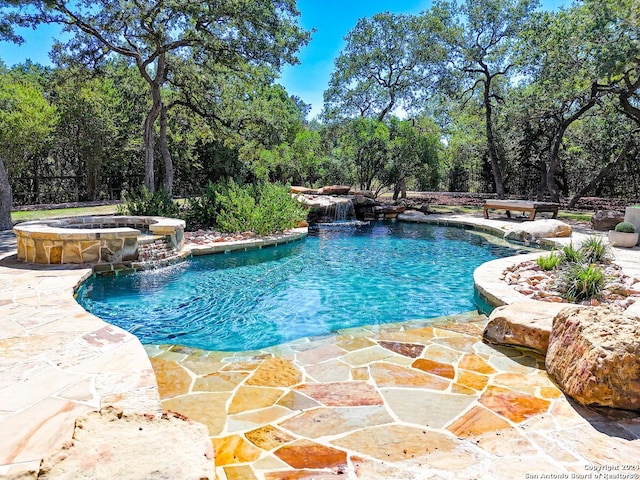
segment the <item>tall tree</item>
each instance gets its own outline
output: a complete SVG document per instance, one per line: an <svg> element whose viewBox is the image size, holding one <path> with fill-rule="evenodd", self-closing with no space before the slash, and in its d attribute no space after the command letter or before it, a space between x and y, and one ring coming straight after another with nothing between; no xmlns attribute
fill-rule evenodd
<svg viewBox="0 0 640 480"><path fill-rule="evenodd" d="M433 70L444 55L444 51L439 44L432 42L434 25L431 17L426 16L421 17L393 14L387 12L377 14L370 18L361 18L345 38L346 46L335 61L335 69L331 76L328 89L324 93L324 116L330 119L338 118L372 117L382 122L397 107L409 111L417 97L425 93L433 78ZM422 42L430 43L430 49L421 49Z"/></svg>
<svg viewBox="0 0 640 480"><path fill-rule="evenodd" d="M557 13L545 13L540 15L531 23L527 32L523 36L531 83L527 97L523 101L528 103L535 112L536 121L545 126L550 139L548 147L545 179L550 198L555 202L560 202L560 190L556 181L561 163L561 150L567 130L584 115L597 105L603 95L598 86L598 78L591 53L588 47L589 15L580 5Z"/></svg>
<svg viewBox="0 0 640 480"><path fill-rule="evenodd" d="M572 196L569 206L573 207L581 197L596 186L637 151L640 127L640 39L637 33L640 28L640 3L632 0L585 0L582 4L573 8L580 14L583 38L588 46L588 61L592 66L592 74L596 81L598 91L606 94L616 102L619 112L633 122L633 126L625 128L616 127L616 133L624 135L624 141L618 143L618 149L614 147L617 143L609 141L607 154L601 156L606 162L595 169L595 175ZM602 122L611 125L610 120L605 117Z"/></svg>
<svg viewBox="0 0 640 480"><path fill-rule="evenodd" d="M73 2L62 0L38 0L21 2L1 0L0 7L0 31L5 39L21 40L15 33L14 27L34 27L43 23L61 24L72 37L66 44L57 46L58 60L64 60L68 56L86 65L96 66L113 54L124 56L132 62L149 87L150 107L144 125L145 169L145 184L151 192L155 188L154 165L156 122L160 120L160 149L165 158L166 169L170 172L171 162L166 144L166 107L164 85L186 64L191 64L194 69L206 71L220 64L234 70L246 64L277 70L284 64L296 62L295 52L309 39L309 35L297 25L295 0L241 0L220 2L211 0L196 2L185 0L165 1L137 0L130 2L115 0L82 0ZM173 185L164 184L170 192Z"/></svg>
<svg viewBox="0 0 640 480"><path fill-rule="evenodd" d="M347 122L340 141L341 157L354 167L355 173L355 178L362 190L372 190L374 182L383 171L387 164L389 145L389 130L385 124L375 119L367 118L357 118Z"/></svg>
<svg viewBox="0 0 640 480"><path fill-rule="evenodd" d="M438 178L437 171L438 167L440 142L439 137L440 132L431 118L419 117L409 120L402 121L396 118L391 118L389 124L390 137L388 162L383 172L379 175L380 187L394 185L393 199L406 198L407 185L410 179L420 177L421 182L432 185L437 184Z"/></svg>
<svg viewBox="0 0 640 480"><path fill-rule="evenodd" d="M616 97L620 105L622 112L631 118L640 126L640 38L637 33L640 28L640 3L633 0L584 0L583 5L576 7L584 12L583 18L587 20L585 36L588 43L591 60L594 65L594 72L598 79L598 88L603 91Z"/></svg>
<svg viewBox="0 0 640 480"><path fill-rule="evenodd" d="M0 156L0 230L7 230L12 228L11 212L12 204L12 193L11 186L9 181L8 174L1 155Z"/></svg>
<svg viewBox="0 0 640 480"><path fill-rule="evenodd" d="M527 24L538 4L537 0L465 0L459 6L454 3L442 2L436 5L435 9L440 12L443 21L448 27L440 41L448 45L449 53L450 71L457 89L459 81L463 87L462 98L466 101L477 94L484 111L486 143L495 185L497 197L504 198L505 191L500 158L495 129L494 110L502 98L497 89L499 79L509 74L514 68L516 60L514 53L514 45L519 34Z"/></svg>
<svg viewBox="0 0 640 480"><path fill-rule="evenodd" d="M34 172L35 193L37 193L37 165L43 154L47 150L52 131L57 121L56 109L44 98L42 87L34 81L11 73L0 74L0 157L3 164L0 170L0 190L2 194L2 226L7 227L10 223L11 203L5 203L10 201L12 197L8 171L18 172L30 169Z"/></svg>

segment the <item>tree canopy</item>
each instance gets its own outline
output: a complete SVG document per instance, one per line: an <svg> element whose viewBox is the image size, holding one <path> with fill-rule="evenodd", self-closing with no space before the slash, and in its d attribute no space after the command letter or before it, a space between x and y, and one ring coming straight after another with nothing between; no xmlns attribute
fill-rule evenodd
<svg viewBox="0 0 640 480"><path fill-rule="evenodd" d="M0 64L0 138L0 196L9 192L17 203L112 199L132 194L143 184L151 189L162 186L180 196L198 195L209 183L232 179L239 184L265 181L313 186L342 183L400 196L404 190L452 190L567 201L574 207L585 194L640 198L640 39L640 4L633 0L581 0L557 12L540 11L535 0L440 1L416 16L381 13L359 20L345 38L345 46L335 61L321 117L308 119L309 106L277 83L280 66L296 62L296 51L311 39L299 24L294 0L215 2L65 2L58 0L31 2L0 0L0 39L19 41L17 27L59 22L67 28L69 40L54 47L52 68L28 63L7 68Z"/></svg>
<svg viewBox="0 0 640 480"><path fill-rule="evenodd" d="M124 2L107 0L91 1L38 0L31 2L0 2L0 24L5 38L20 41L14 27L34 27L43 23L60 23L71 36L70 41L54 46L56 62L63 65L74 61L95 70L115 54L130 60L147 85L151 103L144 122L145 184L149 190L154 191L155 124L160 119L159 144L165 164L165 186L170 192L173 185L173 167L166 139L166 110L176 104L184 105L199 114L209 114L191 102L193 91L202 90L201 79L207 79L223 66L228 74L239 74L256 78L266 70L277 71L284 63L296 63L295 52L309 40L309 34L297 26L295 0L239 0L231 2L149 1ZM164 87L172 85L173 101L166 100Z"/></svg>

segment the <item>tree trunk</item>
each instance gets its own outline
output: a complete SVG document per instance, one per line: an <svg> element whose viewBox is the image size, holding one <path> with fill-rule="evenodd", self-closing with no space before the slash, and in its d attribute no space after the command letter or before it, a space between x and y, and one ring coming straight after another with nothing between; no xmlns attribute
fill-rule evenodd
<svg viewBox="0 0 640 480"><path fill-rule="evenodd" d="M605 178L611 173L612 173L615 167L627 158L633 147L634 140L634 136L638 134L640 130L636 129L631 134L629 139L616 158L606 164L590 182L582 188L573 196L568 204L568 208L574 208L580 198L594 188L601 180Z"/></svg>
<svg viewBox="0 0 640 480"><path fill-rule="evenodd" d="M539 159L539 166L540 180L536 190L536 198L539 202L544 200L544 195L547 189L547 185L546 174L547 168L546 164L543 159Z"/></svg>
<svg viewBox="0 0 640 480"><path fill-rule="evenodd" d="M399 197L403 199L406 199L406 178L405 180L404 178L397 181L394 186L393 201L397 200Z"/></svg>
<svg viewBox="0 0 640 480"><path fill-rule="evenodd" d="M490 86L491 78L487 72L484 84L484 91L483 96L484 100L486 129L487 145L496 191L496 195L498 199L504 199L504 186L495 140L492 124L492 109L490 91Z"/></svg>
<svg viewBox="0 0 640 480"><path fill-rule="evenodd" d="M160 137L159 135L161 153L164 161L165 169L165 189L170 197L172 197L172 190L174 179L174 168L172 158L168 147L167 138L167 107L163 104L160 115Z"/></svg>
<svg viewBox="0 0 640 480"><path fill-rule="evenodd" d="M12 227L11 213L12 203L12 192L7 171L5 168L2 158L0 158L0 230L10 230Z"/></svg>
<svg viewBox="0 0 640 480"><path fill-rule="evenodd" d="M160 90L152 86L153 104L145 120L144 131L145 165L145 187L151 192L155 192L154 152L155 148L154 130L154 126L162 107L160 96Z"/></svg>
<svg viewBox="0 0 640 480"><path fill-rule="evenodd" d="M558 122L558 128L552 139L549 163L547 171L547 185L552 202L559 202L560 198L558 186L555 180L555 176L558 170L560 163L559 156L559 152L565 133L569 126L595 105L598 98L597 95L598 92L596 83L591 87L591 95L586 103L583 104L581 108L568 118L561 116Z"/></svg>
<svg viewBox="0 0 640 480"><path fill-rule="evenodd" d="M547 187L549 192L551 201L558 203L560 200L559 190L555 178L559 164L559 150L567 127L566 122L562 122L561 126L554 136L551 147L549 163L547 167L546 176Z"/></svg>

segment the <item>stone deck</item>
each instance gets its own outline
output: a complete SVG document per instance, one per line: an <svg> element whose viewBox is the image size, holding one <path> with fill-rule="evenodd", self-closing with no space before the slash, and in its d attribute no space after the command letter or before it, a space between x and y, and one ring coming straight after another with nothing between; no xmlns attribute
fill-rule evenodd
<svg viewBox="0 0 640 480"><path fill-rule="evenodd" d="M70 436L75 416L111 403L129 411L157 413L160 406L189 416L207 426L216 452L216 473L219 480L254 479L457 479L461 478L494 479L544 478L542 474L565 475L569 478L585 478L599 468L605 473L631 475L607 478L640 478L640 414L619 411L599 412L571 404L547 377L541 358L517 350L497 348L483 344L480 337L485 317L459 317L441 320L436 325L414 322L348 330L321 339L305 339L256 352L208 352L177 346L147 346L145 351L136 338L84 312L73 299L73 288L89 271L80 267L40 267L16 263L9 236L0 235L0 478L36 472L41 458L55 452ZM435 221L469 224L500 232L509 222L471 217L433 217ZM615 250L620 264L634 276L640 267L640 248Z"/></svg>
<svg viewBox="0 0 640 480"><path fill-rule="evenodd" d="M146 347L157 375L163 408L180 412L208 426L216 453L217 479L234 480L265 479L269 480L318 479L524 479L549 474L570 476L588 474L594 466L640 465L640 420L638 415L618 412L612 415L572 405L548 378L542 358L513 349L494 348L480 341L485 318L460 316L430 324L412 322L343 331L328 338L302 341L254 352L231 353L201 351L178 346Z"/></svg>

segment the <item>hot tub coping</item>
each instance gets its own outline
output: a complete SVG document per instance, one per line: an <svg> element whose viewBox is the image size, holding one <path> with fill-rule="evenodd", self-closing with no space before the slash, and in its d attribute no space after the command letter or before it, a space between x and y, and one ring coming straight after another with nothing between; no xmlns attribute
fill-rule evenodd
<svg viewBox="0 0 640 480"><path fill-rule="evenodd" d="M47 264L90 263L107 263L136 260L138 256L138 237L143 234L141 230L148 230L153 235L164 236L168 244L177 250L181 249L183 245L184 230L186 225L183 220L165 217L147 216L106 215L98 216L67 217L59 219L40 220L21 223L14 226L13 230L17 238L18 259L25 262Z"/></svg>

